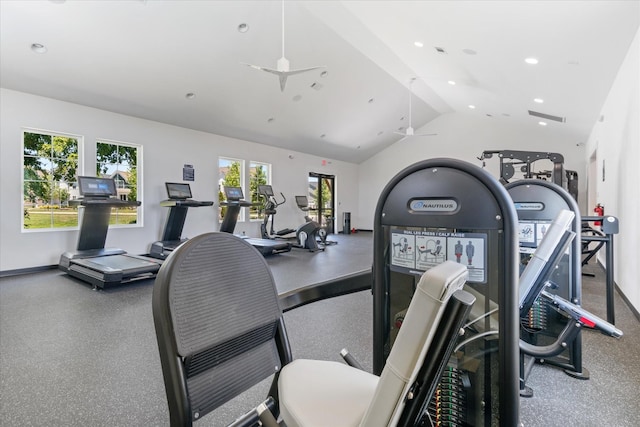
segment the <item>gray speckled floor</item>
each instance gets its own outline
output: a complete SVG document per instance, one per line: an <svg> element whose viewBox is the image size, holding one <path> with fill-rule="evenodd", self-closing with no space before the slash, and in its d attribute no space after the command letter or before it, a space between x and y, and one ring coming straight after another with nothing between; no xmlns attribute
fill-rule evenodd
<svg viewBox="0 0 640 427"><path fill-rule="evenodd" d="M572 379L560 369L544 365L535 365L529 378L528 385L534 389L534 397L521 400L521 418L527 426L600 427L598 426L635 427L640 426L640 324L616 291L615 298L615 314L616 326L625 333L621 339L614 339L594 331L584 330L582 351L583 365L590 373L590 380ZM583 306L601 318L606 319L605 280L603 271L598 266L587 266L584 271L596 273L595 279L583 275Z"/></svg>
<svg viewBox="0 0 640 427"><path fill-rule="evenodd" d="M168 413L151 312L152 280L97 292L87 285L54 270L35 274L0 279L0 426L168 426ZM589 381L572 379L556 368L536 365L528 381L535 391L534 398L521 400L521 417L525 426L640 426L638 402L640 386L640 324L621 300L616 298L616 324L626 335L619 341L592 332L584 333L583 365L592 373ZM318 302L287 312L285 317L295 357L302 357L338 360L340 348L348 347L366 369L371 370L371 326L372 298L369 290ZM225 426L265 395L268 384L263 384L202 419L196 426ZM596 269L598 276L595 281L585 279L583 295L584 306L605 318L603 274ZM313 268L328 267L327 258L339 256L340 248L332 254L308 254ZM365 239L353 247L343 243L326 251L342 246L348 254L367 244Z"/></svg>

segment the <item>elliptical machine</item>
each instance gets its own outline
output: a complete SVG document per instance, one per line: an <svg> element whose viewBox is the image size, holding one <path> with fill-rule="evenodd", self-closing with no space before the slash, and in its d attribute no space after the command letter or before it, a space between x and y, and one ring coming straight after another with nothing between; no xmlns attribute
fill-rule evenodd
<svg viewBox="0 0 640 427"><path fill-rule="evenodd" d="M287 228L277 231L274 230L274 217L277 212L277 207L285 203L287 198L281 192L282 201L278 202L275 196L271 185L258 185L258 194L265 199L263 206L265 215L263 222L261 225L261 235L263 239L274 239L279 237L283 237L297 231L293 229ZM268 222L271 217L271 226L269 231L268 229Z"/></svg>

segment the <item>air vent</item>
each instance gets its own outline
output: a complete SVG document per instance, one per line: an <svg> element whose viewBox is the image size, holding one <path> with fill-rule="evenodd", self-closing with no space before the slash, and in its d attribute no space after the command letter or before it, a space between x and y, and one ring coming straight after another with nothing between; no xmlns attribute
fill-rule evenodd
<svg viewBox="0 0 640 427"><path fill-rule="evenodd" d="M530 110L528 110L529 115L559 122L564 123L566 122L566 118L564 117L555 116L538 112Z"/></svg>

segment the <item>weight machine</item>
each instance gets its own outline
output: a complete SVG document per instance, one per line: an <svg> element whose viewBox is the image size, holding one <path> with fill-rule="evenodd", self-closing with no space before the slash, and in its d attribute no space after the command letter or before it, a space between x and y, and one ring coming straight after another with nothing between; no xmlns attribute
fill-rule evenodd
<svg viewBox="0 0 640 427"><path fill-rule="evenodd" d="M578 172L564 169L564 159L563 155L558 153L527 151L505 150L485 150L478 159L483 162L483 168L485 164L484 160L492 158L495 153L500 161L500 182L506 185L516 172L516 166L520 166L519 170L524 174L523 178L527 179L534 178L545 180L549 180L554 183L559 185L569 192L573 198L577 201L578 197ZM540 160L550 160L553 164L553 170L533 171L533 164Z"/></svg>

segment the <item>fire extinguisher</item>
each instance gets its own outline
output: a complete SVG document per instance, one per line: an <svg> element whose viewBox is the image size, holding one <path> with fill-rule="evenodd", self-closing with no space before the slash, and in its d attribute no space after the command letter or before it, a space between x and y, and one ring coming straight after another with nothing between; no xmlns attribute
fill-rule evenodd
<svg viewBox="0 0 640 427"><path fill-rule="evenodd" d="M604 217L604 206L599 203L598 203L594 209L594 211L596 214L596 216ZM601 221L596 221L595 220L594 225L599 226L601 226Z"/></svg>

